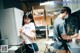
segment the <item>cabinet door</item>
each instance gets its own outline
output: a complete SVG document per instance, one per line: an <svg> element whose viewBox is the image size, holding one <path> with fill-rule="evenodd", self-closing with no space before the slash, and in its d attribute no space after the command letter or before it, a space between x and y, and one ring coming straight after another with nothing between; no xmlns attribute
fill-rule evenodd
<svg viewBox="0 0 80 53"><path fill-rule="evenodd" d="M70 7L73 13L74 12L78 9L78 2L79 4L78 0L63 0L63 5L66 6Z"/></svg>
<svg viewBox="0 0 80 53"><path fill-rule="evenodd" d="M78 0L78 7L80 10L80 0Z"/></svg>
<svg viewBox="0 0 80 53"><path fill-rule="evenodd" d="M16 34L18 35L16 35L18 43L19 44L23 43L21 42L23 41L19 40L19 36L20 36L19 30L22 25L22 23L24 12L22 10L15 8L14 9L15 20L16 28Z"/></svg>
<svg viewBox="0 0 80 53"><path fill-rule="evenodd" d="M16 21L15 25L16 23L16 29L18 34L16 35L20 35L19 32L20 27L22 26L22 22L24 13L22 10L15 8L14 9L15 14L14 12L15 18L15 23Z"/></svg>
<svg viewBox="0 0 80 53"><path fill-rule="evenodd" d="M0 12L0 18L1 26L0 24L1 28L1 31L2 39L4 39L8 38L8 41L7 41L9 45L16 45L17 43L16 31L15 26L16 26L15 23L14 16L15 18L14 13L14 12L13 8L7 8L9 9L4 9L1 11Z"/></svg>
<svg viewBox="0 0 80 53"><path fill-rule="evenodd" d="M3 39L9 38L8 39L8 44L11 45L17 45L19 41L18 40L19 29L22 24L22 21L23 11L20 10L16 8L7 8L9 9L5 9L1 11L0 12L0 27L2 38Z"/></svg>
<svg viewBox="0 0 80 53"><path fill-rule="evenodd" d="M71 5L72 12L76 12L78 9L78 0L71 0L71 3L72 7Z"/></svg>

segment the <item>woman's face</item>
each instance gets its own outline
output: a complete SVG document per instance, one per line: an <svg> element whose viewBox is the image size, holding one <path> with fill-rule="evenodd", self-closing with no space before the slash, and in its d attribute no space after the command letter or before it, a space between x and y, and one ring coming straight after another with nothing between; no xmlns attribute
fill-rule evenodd
<svg viewBox="0 0 80 53"><path fill-rule="evenodd" d="M26 23L30 23L31 19L29 18L24 18L24 22Z"/></svg>

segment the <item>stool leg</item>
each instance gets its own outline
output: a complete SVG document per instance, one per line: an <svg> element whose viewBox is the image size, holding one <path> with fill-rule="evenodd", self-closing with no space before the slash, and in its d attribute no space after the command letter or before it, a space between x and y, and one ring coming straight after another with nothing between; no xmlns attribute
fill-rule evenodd
<svg viewBox="0 0 80 53"><path fill-rule="evenodd" d="M48 46L47 43L45 49L44 53L48 52Z"/></svg>

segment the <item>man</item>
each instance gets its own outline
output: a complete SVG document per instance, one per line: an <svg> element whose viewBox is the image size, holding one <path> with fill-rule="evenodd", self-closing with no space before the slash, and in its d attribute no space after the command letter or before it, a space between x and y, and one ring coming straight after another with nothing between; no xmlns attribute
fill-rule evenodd
<svg viewBox="0 0 80 53"><path fill-rule="evenodd" d="M65 18L66 20L71 13L71 9L68 7L63 7L61 11L59 16L55 19L53 27L54 27L54 38L56 43L54 43L54 46L57 50L58 48L58 53L68 53L68 47L66 43L70 41L71 40L73 39L71 38L76 38L77 36L77 34L71 35L73 36L67 35L66 31L65 22Z"/></svg>

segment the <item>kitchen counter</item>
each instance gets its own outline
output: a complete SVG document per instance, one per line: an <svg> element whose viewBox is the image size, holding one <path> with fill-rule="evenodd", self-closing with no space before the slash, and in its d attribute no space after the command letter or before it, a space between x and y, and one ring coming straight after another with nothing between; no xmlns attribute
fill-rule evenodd
<svg viewBox="0 0 80 53"><path fill-rule="evenodd" d="M80 45L79 45L75 43L67 43L68 45L68 47L71 53L80 53Z"/></svg>
<svg viewBox="0 0 80 53"><path fill-rule="evenodd" d="M16 49L17 51L20 46L10 46L12 47L8 48L8 52L7 51L5 52L0 52L2 53L15 53Z"/></svg>

